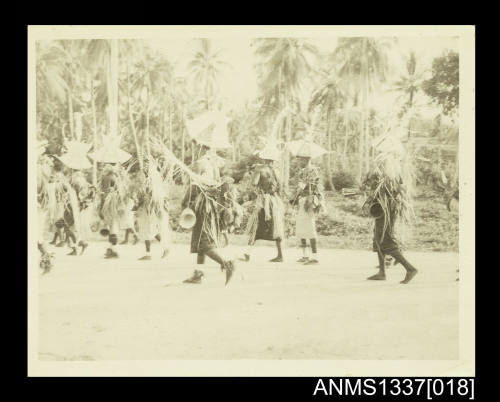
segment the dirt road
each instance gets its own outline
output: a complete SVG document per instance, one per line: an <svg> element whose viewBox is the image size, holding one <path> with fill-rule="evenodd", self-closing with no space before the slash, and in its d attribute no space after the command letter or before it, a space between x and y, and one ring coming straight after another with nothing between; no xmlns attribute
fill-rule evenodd
<svg viewBox="0 0 500 402"><path fill-rule="evenodd" d="M224 286L224 276L214 262L208 261L204 267L205 279L201 285L182 284L195 268L195 256L188 254L188 245L175 244L166 260L161 260L159 246L153 245L153 261L138 261L144 246L119 246L120 260L107 260L103 258L105 243L91 243L84 257L69 257L66 249L54 249L57 254L53 272L39 278L39 357L43 360L271 359L458 359L458 284L455 280L458 266L458 253L408 253L407 257L421 271L409 285L398 284L404 276L404 269L400 266L388 268L386 282L372 282L364 279L375 272L376 254L366 251L338 250L320 250L321 264L316 266L303 266L294 261L300 256L297 249L286 250L287 262L280 264L266 262L274 255L274 248L256 247L251 263L239 263L237 272L228 286ZM229 246L225 251L231 254L239 254L241 249Z"/></svg>

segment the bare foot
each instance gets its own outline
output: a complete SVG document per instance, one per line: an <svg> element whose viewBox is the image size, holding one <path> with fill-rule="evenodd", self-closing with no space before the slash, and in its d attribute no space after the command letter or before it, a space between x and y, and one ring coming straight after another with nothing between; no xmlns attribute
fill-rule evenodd
<svg viewBox="0 0 500 402"><path fill-rule="evenodd" d="M385 274L378 272L380 273L378 273L367 278L367 280L386 280L386 278Z"/></svg>
<svg viewBox="0 0 500 402"><path fill-rule="evenodd" d="M226 264L225 268L226 274L226 280L225 285L227 285L230 280L231 279L236 268L234 261L230 261Z"/></svg>
<svg viewBox="0 0 500 402"><path fill-rule="evenodd" d="M399 282L402 284L406 284L409 283L418 272L418 270L416 269L410 271L409 272L408 270L405 277L403 281Z"/></svg>

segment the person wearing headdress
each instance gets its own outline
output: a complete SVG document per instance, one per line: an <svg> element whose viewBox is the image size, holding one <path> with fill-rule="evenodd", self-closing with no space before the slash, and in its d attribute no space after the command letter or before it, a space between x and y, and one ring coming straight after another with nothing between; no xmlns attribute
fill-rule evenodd
<svg viewBox="0 0 500 402"><path fill-rule="evenodd" d="M128 176L123 168L121 168L121 164L126 162L131 158L130 154L119 147L121 137L114 135L107 135L102 138L103 142L103 146L93 151L89 155L94 161L104 163L104 166L100 182L100 205L98 209L100 218L105 222L106 228L101 229L100 233L105 236L108 236L109 244L105 254L105 258L118 258L118 254L115 248L117 244L119 230L122 219L129 202L131 196L129 193Z"/></svg>
<svg viewBox="0 0 500 402"><path fill-rule="evenodd" d="M64 216L64 228L69 240L69 245L72 250L69 255L75 256L78 255L77 248L81 246L81 255L88 246L88 240L90 232L90 217L92 206L95 196L95 190L86 179L83 170L91 168L91 165L86 155L91 145L78 141L66 141L65 146L68 152L57 158L65 165L67 172L67 177L72 191L67 191L67 196L69 201Z"/></svg>
<svg viewBox="0 0 500 402"><path fill-rule="evenodd" d="M63 218L64 214L64 207L63 196L64 190L62 185L67 179L64 173L64 164L56 157L52 155L52 166L53 166L49 182L51 186L53 197L53 202L50 203L49 220L50 225L54 233L52 241L49 244L55 245L57 247L62 247L69 242L69 238L67 235Z"/></svg>
<svg viewBox="0 0 500 402"><path fill-rule="evenodd" d="M117 244L118 235L120 227L120 223L129 199L126 176L123 170L119 165L109 163L104 166L101 181L101 201L99 211L99 215L105 222L107 229L100 232L105 235L108 235L109 245L105 254L105 258L118 258L119 256L115 248Z"/></svg>
<svg viewBox="0 0 500 402"><path fill-rule="evenodd" d="M53 166L53 162L51 158L43 154L45 151L45 144L40 144L38 149L37 172L37 206L38 228L38 238L37 245L41 254L39 264L43 274L49 273L53 265L52 263L53 255L49 253L45 239L45 231L48 226L48 219L51 189L49 183L50 178Z"/></svg>
<svg viewBox="0 0 500 402"><path fill-rule="evenodd" d="M192 181L182 202L182 209L189 208L194 211L196 218L191 237L191 253L197 254L197 264L204 264L206 256L217 262L226 275L226 285L231 279L236 267L235 262L226 258L220 254L220 235L224 228L231 223L231 216L235 216L230 211L238 201L231 196L235 194L231 190L232 183L228 180L221 182L218 160L208 144L199 144L200 158L193 164L192 169L200 178L200 182ZM202 270L195 270L191 278L185 279L185 283L200 283L204 275Z"/></svg>
<svg viewBox="0 0 500 402"><path fill-rule="evenodd" d="M311 157L299 157L303 167L299 170L297 188L295 197L291 201L292 205L298 206L298 212L296 216L296 237L300 239L303 256L297 261L308 265L318 264L317 251L317 241L316 218L324 207L324 200L323 187L320 176L319 169L311 163ZM307 239L309 239L313 258L309 258L307 254Z"/></svg>
<svg viewBox="0 0 500 402"><path fill-rule="evenodd" d="M75 239L79 240L72 245L73 250L71 255L77 255L77 247L81 247L81 255L88 246L88 242L90 235L90 221L92 214L92 210L96 196L96 188L88 182L83 172L76 170L72 173L71 180L71 184L76 193L78 200L79 212L79 216L77 221L78 225L74 225Z"/></svg>
<svg viewBox="0 0 500 402"><path fill-rule="evenodd" d="M253 209L249 217L246 231L249 237L248 245L253 246L257 240L261 240L275 241L277 249L277 256L269 261L274 262L283 262L282 242L284 238L284 206L281 197L282 189L282 185L278 175L274 167L274 162L280 160L280 153L275 144L269 143L257 154L262 162L254 167L254 172L251 183L253 187L254 196L253 203ZM244 254L243 261L250 261L250 251Z"/></svg>
<svg viewBox="0 0 500 402"><path fill-rule="evenodd" d="M68 255L76 255L74 248L77 242L76 237L74 232L75 222L79 217L79 208L78 199L75 191L71 185L70 179L71 171L62 163L55 163L52 175L50 179L52 200L49 216L50 221L54 223L57 230L66 237L66 241L72 250Z"/></svg>
<svg viewBox="0 0 500 402"><path fill-rule="evenodd" d="M393 257L396 263L400 263L406 270L405 278L399 283L406 284L411 281L418 271L401 253L400 241L395 230L397 221L400 220L404 223L409 223L413 214L411 206L411 171L405 159L405 152L402 144L389 134L378 139L374 145L375 159L371 170L366 177L361 187L368 195L365 205L369 206L370 215L375 218L373 245L373 250L378 254L379 272L367 278L369 280L385 280L386 255Z"/></svg>
<svg viewBox="0 0 500 402"><path fill-rule="evenodd" d="M125 206L124 213L122 219L120 223L120 228L125 231L124 240L119 244L123 245L128 244L130 234L134 236L133 245L137 244L139 238L135 228L136 208L136 201L132 195L128 201L127 205ZM130 182L136 181L136 177L130 177ZM131 189L131 194L134 194L135 189Z"/></svg>
<svg viewBox="0 0 500 402"><path fill-rule="evenodd" d="M137 211L137 217L139 232L139 237L144 241L146 249L146 254L138 260L151 260L151 241L155 239L160 242L162 249L162 253L161 258L165 258L169 252L168 246L170 235L168 207L166 197L165 184L158 169L157 163L150 157L144 161L145 166L144 169L138 172L136 177L137 181L137 190L135 211Z"/></svg>

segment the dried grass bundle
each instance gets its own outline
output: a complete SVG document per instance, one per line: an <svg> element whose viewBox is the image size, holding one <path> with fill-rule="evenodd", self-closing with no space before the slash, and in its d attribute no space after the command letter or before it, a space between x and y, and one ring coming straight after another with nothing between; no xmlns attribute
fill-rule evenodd
<svg viewBox="0 0 500 402"><path fill-rule="evenodd" d="M407 230L407 227L412 223L415 217L412 202L414 191L413 186L414 180L411 160L405 150L403 144L394 136L389 132L384 135L376 139L373 144L375 153L372 169L368 175L363 185L369 192L367 204L379 203L385 215L383 235L388 226L394 224L391 219L395 220L399 223L398 232L402 237Z"/></svg>

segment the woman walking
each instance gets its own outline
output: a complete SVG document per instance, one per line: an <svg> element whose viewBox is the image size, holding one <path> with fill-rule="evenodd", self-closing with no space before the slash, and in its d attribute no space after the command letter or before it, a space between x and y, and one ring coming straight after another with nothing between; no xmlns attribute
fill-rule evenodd
<svg viewBox="0 0 500 402"><path fill-rule="evenodd" d="M312 164L311 157L306 156L302 157L298 156L302 163L302 167L298 176L297 194L292 200L292 205L298 206L298 212L296 218L296 236L300 241L300 246L304 255L297 261L308 265L314 265L319 263L317 255L317 242L316 219L318 215L324 207L324 199L323 188L318 168ZM312 259L308 254L308 248L307 241L309 240L312 253Z"/></svg>

